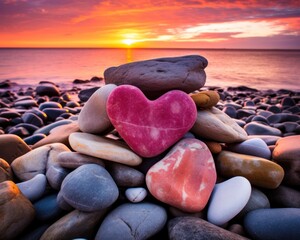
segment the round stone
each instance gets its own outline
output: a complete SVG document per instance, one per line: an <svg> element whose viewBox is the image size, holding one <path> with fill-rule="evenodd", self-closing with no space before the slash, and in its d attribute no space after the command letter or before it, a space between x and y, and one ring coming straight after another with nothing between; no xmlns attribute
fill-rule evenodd
<svg viewBox="0 0 300 240"><path fill-rule="evenodd" d="M70 173L64 180L61 187L61 194L67 203L79 210L88 212L97 211L101 210L108 207L114 203L118 199L119 191L115 183L108 172L101 166L94 164L87 164L79 167L75 170Z"/></svg>
<svg viewBox="0 0 300 240"><path fill-rule="evenodd" d="M203 91L193 94L190 95L192 99L193 99L196 104L197 107L200 108L210 108L214 106L219 102L220 98L218 92L214 91Z"/></svg>
<svg viewBox="0 0 300 240"><path fill-rule="evenodd" d="M215 186L211 196L210 201L208 208L207 217L208 221L216 225L220 226L226 223L238 214L246 205L250 197L251 193L251 184L246 178L238 176L217 184Z"/></svg>
<svg viewBox="0 0 300 240"><path fill-rule="evenodd" d="M143 201L147 195L147 190L145 188L139 187L135 187L137 188L130 188L126 189L125 194L125 195L129 201L135 203Z"/></svg>

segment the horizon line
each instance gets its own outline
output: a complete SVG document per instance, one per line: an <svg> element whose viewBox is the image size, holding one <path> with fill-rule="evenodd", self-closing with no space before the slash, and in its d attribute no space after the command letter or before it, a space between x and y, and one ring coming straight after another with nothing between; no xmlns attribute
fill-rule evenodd
<svg viewBox="0 0 300 240"><path fill-rule="evenodd" d="M300 51L300 48L182 48L170 47L166 48L162 47L0 47L0 49L119 49L132 50L137 49L148 50L146 49L153 50L240 50L251 51L255 50L266 51Z"/></svg>

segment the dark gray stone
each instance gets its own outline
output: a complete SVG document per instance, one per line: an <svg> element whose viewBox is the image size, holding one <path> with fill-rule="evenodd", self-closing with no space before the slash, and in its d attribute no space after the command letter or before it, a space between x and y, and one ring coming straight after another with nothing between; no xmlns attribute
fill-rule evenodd
<svg viewBox="0 0 300 240"><path fill-rule="evenodd" d="M46 95L50 97L54 96L58 96L60 95L60 91L59 90L56 86L52 84L47 84L48 83L44 84L39 84L36 88L36 94L40 96L42 96Z"/></svg>
<svg viewBox="0 0 300 240"><path fill-rule="evenodd" d="M258 138L252 138L240 143L234 144L229 144L228 146L228 150L234 152L242 154L251 155L267 159L270 159L271 157L271 152L267 145L262 139Z"/></svg>
<svg viewBox="0 0 300 240"><path fill-rule="evenodd" d="M269 135L278 136L282 136L282 135L281 131L277 129L270 126L266 125L256 122L252 122L245 125L244 128L248 135Z"/></svg>
<svg viewBox="0 0 300 240"><path fill-rule="evenodd" d="M145 182L145 175L141 172L131 167L122 164L116 163L111 162L106 164L106 168L108 172L109 172L116 183L119 187L137 187L143 185Z"/></svg>
<svg viewBox="0 0 300 240"><path fill-rule="evenodd" d="M117 186L113 180L108 172L101 166L94 164L87 164L79 167L68 175L63 181L61 188L61 194L66 202L70 205L79 210L88 212L97 211L101 210L110 206L117 200L119 193Z"/></svg>
<svg viewBox="0 0 300 240"><path fill-rule="evenodd" d="M252 211L247 214L244 219L244 226L246 230L253 239L262 240L270 239L275 240L289 239L290 240L298 240L300 235L300 208L272 208L270 209L260 209Z"/></svg>
<svg viewBox="0 0 300 240"><path fill-rule="evenodd" d="M111 67L105 70L104 74L105 82L106 84L111 83L118 85L128 84L133 85L139 88L148 96L159 96L171 90L176 89L189 93L199 89L205 85L206 77L204 70L208 64L208 62L204 57L197 55L188 56L154 59L143 61L129 63L116 67Z"/></svg>
<svg viewBox="0 0 300 240"><path fill-rule="evenodd" d="M52 194L45 197L34 203L35 215L37 220L40 221L48 221L53 220L60 216L63 212L63 211L59 206L56 200L57 196L56 194Z"/></svg>
<svg viewBox="0 0 300 240"><path fill-rule="evenodd" d="M244 237L226 230L222 228L208 222L200 218L186 216L188 217L179 217L172 219L168 222L168 231L170 240L211 240L209 239L218 240L239 240L246 239Z"/></svg>

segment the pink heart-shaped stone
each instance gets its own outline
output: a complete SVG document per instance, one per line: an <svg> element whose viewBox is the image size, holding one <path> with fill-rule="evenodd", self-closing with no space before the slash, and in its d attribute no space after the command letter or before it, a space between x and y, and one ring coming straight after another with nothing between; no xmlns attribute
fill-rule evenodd
<svg viewBox="0 0 300 240"><path fill-rule="evenodd" d="M185 133L194 125L197 114L197 110L195 104L189 95L179 90L172 90L153 101L148 100L144 95L141 90L136 87L129 85L123 85L114 89L109 96L107 102L107 113L110 120L120 135L132 149L134 151L141 156L146 157L152 157L160 154L184 136Z"/></svg>

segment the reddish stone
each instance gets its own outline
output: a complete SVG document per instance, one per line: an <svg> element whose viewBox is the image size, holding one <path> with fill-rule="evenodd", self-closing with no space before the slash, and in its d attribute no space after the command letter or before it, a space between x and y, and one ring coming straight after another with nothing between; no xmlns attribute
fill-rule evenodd
<svg viewBox="0 0 300 240"><path fill-rule="evenodd" d="M147 173L146 178L146 184L151 194L156 198L161 201L186 212L200 212L206 205L216 182L216 172L213 158L207 146L201 141L196 139L189 138L182 140L174 146L170 152L160 161L151 167Z"/></svg>
<svg viewBox="0 0 300 240"><path fill-rule="evenodd" d="M130 85L123 85L114 89L108 97L107 106L107 113L112 123L121 136L131 148L136 153L144 157L152 157L160 154L184 136L185 133L192 127L195 122L197 114L197 110L194 101L185 93L178 90L173 90L165 94L159 98L153 101L148 100L144 95L140 89Z"/></svg>

